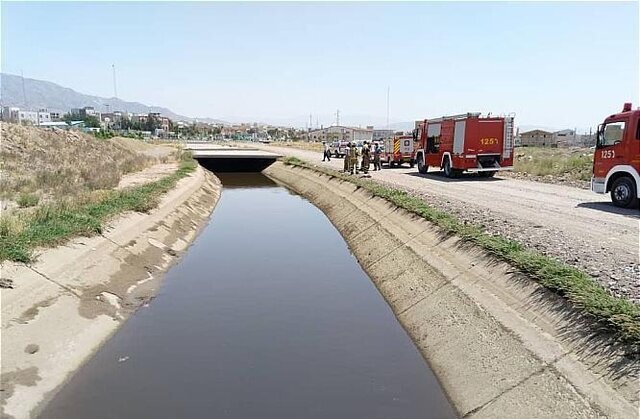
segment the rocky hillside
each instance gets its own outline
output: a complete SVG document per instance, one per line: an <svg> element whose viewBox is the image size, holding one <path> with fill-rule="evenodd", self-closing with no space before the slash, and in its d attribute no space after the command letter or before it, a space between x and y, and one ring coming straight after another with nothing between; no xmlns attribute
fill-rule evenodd
<svg viewBox="0 0 640 419"><path fill-rule="evenodd" d="M24 78L24 94L23 92L22 77L3 73L0 77L0 96L3 106L15 106L23 108L35 109L44 108L57 111L65 112L73 108L81 108L87 106L91 106L102 112L106 111L107 104L110 110L117 110L136 113L158 112L174 120L192 120L193 118L177 114L164 107L150 106L141 103L124 101L117 98L107 98L83 94L51 82L27 78ZM221 122L213 119L201 118L200 121L211 122Z"/></svg>

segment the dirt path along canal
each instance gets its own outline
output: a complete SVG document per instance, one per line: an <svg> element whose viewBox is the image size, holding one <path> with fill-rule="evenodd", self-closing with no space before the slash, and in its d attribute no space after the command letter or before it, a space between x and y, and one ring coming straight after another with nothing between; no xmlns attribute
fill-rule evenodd
<svg viewBox="0 0 640 419"><path fill-rule="evenodd" d="M178 417L259 418L447 418L456 416L432 372L392 312L351 253L343 239L321 211L302 198L259 174L237 174L221 176L224 187L220 201L209 223L181 261L169 273L155 301L135 314L81 370L76 374L43 411L41 418L174 418Z"/></svg>

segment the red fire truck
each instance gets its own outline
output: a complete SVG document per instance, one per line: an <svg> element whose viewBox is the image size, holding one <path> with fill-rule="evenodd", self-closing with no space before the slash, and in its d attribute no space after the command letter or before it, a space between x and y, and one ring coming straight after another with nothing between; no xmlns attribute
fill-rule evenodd
<svg viewBox="0 0 640 419"><path fill-rule="evenodd" d="M420 142L415 158L420 173L427 173L429 167L437 167L443 169L446 177L456 177L464 172L476 172L485 177L491 177L499 170L511 170L513 166L513 155L514 141L513 130L514 122L512 116L502 117L482 116L478 113L469 113L460 115L448 116L416 122L417 127L414 131L414 138Z"/></svg>
<svg viewBox="0 0 640 419"><path fill-rule="evenodd" d="M403 163L409 163L410 167L414 167L415 161L415 153L414 140L412 135L396 135L391 138L384 139L384 151L381 155L381 162L386 163L388 167L399 166Z"/></svg>
<svg viewBox="0 0 640 419"><path fill-rule="evenodd" d="M592 191L599 193L605 193L610 192L612 201L618 207L633 207L640 196L640 122L640 108L633 110L631 103L625 103L622 112L611 115L598 127L596 149L594 154L593 173L591 184Z"/></svg>

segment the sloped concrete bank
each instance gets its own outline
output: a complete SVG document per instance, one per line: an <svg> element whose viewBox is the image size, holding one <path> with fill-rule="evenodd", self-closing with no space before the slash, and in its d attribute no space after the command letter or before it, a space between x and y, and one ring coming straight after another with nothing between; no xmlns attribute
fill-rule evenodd
<svg viewBox="0 0 640 419"><path fill-rule="evenodd" d="M354 253L436 374L460 416L467 418L565 418L588 417L638 418L638 362L624 354L628 348L614 346L605 338L592 333L590 321L566 305L563 300L476 248L465 244L455 237L445 237L430 223L358 188L351 183L307 169L276 163L265 171L270 177L306 197L323 211L346 239Z"/></svg>
<svg viewBox="0 0 640 419"><path fill-rule="evenodd" d="M1 277L13 280L14 288L1 290L2 335L2 381L1 398L2 417L24 418L35 416L71 374L99 348L135 310L145 306L154 296L163 274L184 252L203 226L217 203L221 189L220 181L211 173L199 167L193 174L179 181L175 188L163 196L158 207L148 214L129 213L113 221L102 235L90 238L79 238L57 248L43 251L33 265L3 263Z"/></svg>

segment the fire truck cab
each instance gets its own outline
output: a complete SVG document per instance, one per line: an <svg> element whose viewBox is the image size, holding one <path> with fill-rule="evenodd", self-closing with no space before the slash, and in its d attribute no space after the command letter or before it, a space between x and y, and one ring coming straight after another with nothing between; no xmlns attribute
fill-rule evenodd
<svg viewBox="0 0 640 419"><path fill-rule="evenodd" d="M478 113L469 113L459 115L449 116L417 122L414 137L419 143L415 158L420 173L427 173L429 167L442 168L446 177L456 177L464 172L475 172L484 177L492 177L497 171L513 169L513 151L514 147L513 124L513 117L483 117Z"/></svg>
<svg viewBox="0 0 640 419"><path fill-rule="evenodd" d="M593 171L591 182L591 188L593 192L600 193L610 192L613 204L619 207L631 207L636 204L640 195L640 109L632 110L632 103L625 103L622 112L611 115L598 127L597 134L596 149L594 154Z"/></svg>

